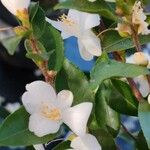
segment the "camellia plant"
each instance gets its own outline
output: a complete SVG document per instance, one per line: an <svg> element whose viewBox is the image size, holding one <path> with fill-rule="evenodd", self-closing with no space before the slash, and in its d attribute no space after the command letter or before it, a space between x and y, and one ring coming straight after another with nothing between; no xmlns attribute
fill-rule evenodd
<svg viewBox="0 0 150 150"><path fill-rule="evenodd" d="M0 146L32 146L37 150L44 150L46 145L55 140L64 139L52 150L65 150L69 149L78 150L119 150L116 139L119 135L123 133L130 137L134 142L134 149L143 150L149 150L150 148L150 87L150 57L148 52L143 51L143 45L150 42L149 17L149 13L144 11L150 0L71 0L67 0L57 3L52 10L54 12L59 9L65 10L64 13L54 20L46 16L46 13L39 4L39 2L32 2L29 0L1 0L2 4L17 18L19 25L13 28L13 36L1 40L2 45L6 48L9 54L13 55L16 51L18 45L23 39L26 50L26 57L32 60L40 70L45 80L43 81L35 81L26 85L26 90L22 96L22 106L16 111L7 117L0 126ZM95 58L95 65L87 75L65 58L64 51L64 44L63 40L72 36L76 37L79 50L81 56L86 62ZM120 117L121 114L138 117L140 123L141 129L137 134L132 134L122 123ZM9 28L1 28L1 33ZM63 132L64 128L68 131ZM71 133L68 136L67 132Z"/></svg>

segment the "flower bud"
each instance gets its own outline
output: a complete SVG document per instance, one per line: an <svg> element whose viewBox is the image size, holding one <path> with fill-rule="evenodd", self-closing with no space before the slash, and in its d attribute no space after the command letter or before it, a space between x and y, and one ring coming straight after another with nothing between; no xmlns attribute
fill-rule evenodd
<svg viewBox="0 0 150 150"><path fill-rule="evenodd" d="M133 56L133 57L135 64L145 66L149 65L148 64L148 60L144 54L143 52L136 52Z"/></svg>
<svg viewBox="0 0 150 150"><path fill-rule="evenodd" d="M28 9L28 7L30 3L31 0L1 0L2 4L14 15L18 14L17 13L17 11L23 11L24 9Z"/></svg>

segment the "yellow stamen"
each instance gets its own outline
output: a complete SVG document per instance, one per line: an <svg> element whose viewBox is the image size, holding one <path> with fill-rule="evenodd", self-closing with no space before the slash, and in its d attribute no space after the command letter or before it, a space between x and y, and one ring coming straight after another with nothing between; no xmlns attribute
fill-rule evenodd
<svg viewBox="0 0 150 150"><path fill-rule="evenodd" d="M75 23L72 19L67 16L68 15L63 14L59 19L60 19L60 21L67 25L71 26L75 25Z"/></svg>
<svg viewBox="0 0 150 150"><path fill-rule="evenodd" d="M59 109L58 108L54 108L50 109L48 106L44 106L42 112L43 115L47 118L54 121L58 121L61 120L61 113Z"/></svg>

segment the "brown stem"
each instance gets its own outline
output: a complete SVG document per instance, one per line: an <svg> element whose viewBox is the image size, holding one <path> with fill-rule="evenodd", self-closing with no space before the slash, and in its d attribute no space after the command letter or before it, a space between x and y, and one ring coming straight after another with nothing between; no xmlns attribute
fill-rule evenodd
<svg viewBox="0 0 150 150"><path fill-rule="evenodd" d="M143 97L138 88L137 87L137 86L134 81L133 79L129 78L127 78L127 80L130 86L131 87L134 94L138 101L141 102L143 98Z"/></svg>
<svg viewBox="0 0 150 150"><path fill-rule="evenodd" d="M130 25L132 32L132 39L135 46L137 52L143 51L141 49L141 45L139 39L139 37L136 30L135 30L133 25ZM146 75L149 86L150 88L150 76L148 75Z"/></svg>
<svg viewBox="0 0 150 150"><path fill-rule="evenodd" d="M133 25L130 25L132 32L132 39L135 47L138 52L143 51L141 49L141 45L140 44L138 35L136 31L137 30L135 30Z"/></svg>
<svg viewBox="0 0 150 150"><path fill-rule="evenodd" d="M133 79L129 78L127 78L127 80L135 96L139 102L141 102L143 98L142 95L137 87L137 86L134 81ZM114 58L118 61L122 62L123 61L119 54L117 52L113 52Z"/></svg>
<svg viewBox="0 0 150 150"><path fill-rule="evenodd" d="M42 62L37 64L36 62L37 67L38 66L42 73L45 79L45 81L53 86L54 86L54 82L56 74L56 72L54 71L49 71L48 68L48 61L44 61ZM33 38L30 39L30 40L33 52L35 53L39 53L42 51L38 48L36 40Z"/></svg>

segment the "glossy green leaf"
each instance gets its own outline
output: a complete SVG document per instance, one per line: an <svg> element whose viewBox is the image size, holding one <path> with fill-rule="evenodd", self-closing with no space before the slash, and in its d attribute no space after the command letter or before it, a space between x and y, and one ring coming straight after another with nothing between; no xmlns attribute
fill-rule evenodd
<svg viewBox="0 0 150 150"><path fill-rule="evenodd" d="M33 17L32 15L32 23L31 21L34 37L35 35L36 39L39 39L44 33L46 27L45 14L41 7L38 7L38 9L33 11L36 11L33 13L35 13ZM35 7L37 7L36 5Z"/></svg>
<svg viewBox="0 0 150 150"><path fill-rule="evenodd" d="M106 129L108 128L115 137L118 133L120 128L120 117L118 113L112 109L110 107L107 103L107 99L108 100L110 96L110 92L106 85L105 84L101 84L101 85L98 90L96 94L95 107L95 112L97 123L98 121L99 128Z"/></svg>
<svg viewBox="0 0 150 150"><path fill-rule="evenodd" d="M90 130L93 135L95 135L100 144L102 148L102 150L116 150L116 147L115 142L111 134L106 131L102 129L97 129L99 130Z"/></svg>
<svg viewBox="0 0 150 150"><path fill-rule="evenodd" d="M145 137L149 148L150 148L150 126L149 128L150 122L150 103L149 105L146 101L144 102L139 104L139 108L138 113L140 124Z"/></svg>
<svg viewBox="0 0 150 150"><path fill-rule="evenodd" d="M31 2L30 7L29 5L29 9L30 21L32 22L34 18L35 17L39 7L39 3L37 2Z"/></svg>
<svg viewBox="0 0 150 150"><path fill-rule="evenodd" d="M76 10L92 13L96 13L100 14L100 15L110 19L115 20L117 19L115 15L114 14L113 10L109 6L104 0L97 0L94 2L90 2L86 0L67 0L64 2L62 2L56 5L55 8L56 9L78 9Z"/></svg>
<svg viewBox="0 0 150 150"><path fill-rule="evenodd" d="M22 107L14 113L9 116L6 119L3 123L0 128L0 146L26 146L38 144L43 143L45 143L51 140L56 137L56 134L46 136L41 138L36 136L28 130L28 128L29 114L25 111L24 107Z"/></svg>
<svg viewBox="0 0 150 150"><path fill-rule="evenodd" d="M13 55L17 49L17 48L19 44L22 39L22 36L13 36L8 38L7 38L0 41L5 48L6 48L7 52L11 55Z"/></svg>
<svg viewBox="0 0 150 150"><path fill-rule="evenodd" d="M99 59L99 60L96 64L94 68L92 69L91 74L91 87L95 89L99 85L100 85L103 80L108 79L114 77L135 77L141 75L145 75L150 73L148 69L146 67L142 67L137 65L125 63L120 62L113 60L103 60Z"/></svg>
<svg viewBox="0 0 150 150"><path fill-rule="evenodd" d="M68 89L72 91L74 95L74 104L78 104L84 101L94 101L94 94L92 90L90 89L88 80L87 79L83 72L82 72L76 67L68 61L66 60L65 59L63 66L63 68L60 74L57 75L56 82L56 86L57 92L59 89L59 91L64 89Z"/></svg>
<svg viewBox="0 0 150 150"><path fill-rule="evenodd" d="M120 80L112 79L111 81L113 85L113 87L111 87L111 92L110 97L108 101L109 106L118 112L122 114L130 115L132 116L136 116L138 113L138 102L131 89L129 85L126 83Z"/></svg>
<svg viewBox="0 0 150 150"><path fill-rule="evenodd" d="M62 142L52 149L53 150L63 150L70 149L70 143L72 142L68 141L63 141L65 142Z"/></svg>
<svg viewBox="0 0 150 150"><path fill-rule="evenodd" d="M102 46L104 51L109 52L117 51L126 50L134 47L134 45L132 39L128 37L126 38L121 37L118 33L117 31L111 31L113 30L109 31L108 31L103 34L102 39ZM144 36L139 36L140 41L141 45L146 44L150 42L150 35L142 35Z"/></svg>

